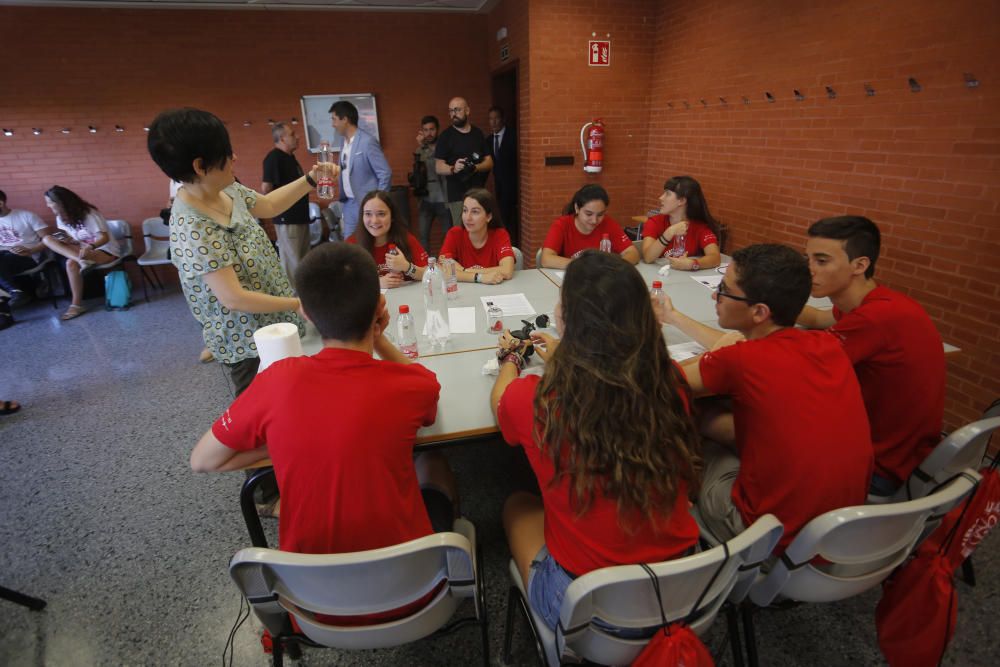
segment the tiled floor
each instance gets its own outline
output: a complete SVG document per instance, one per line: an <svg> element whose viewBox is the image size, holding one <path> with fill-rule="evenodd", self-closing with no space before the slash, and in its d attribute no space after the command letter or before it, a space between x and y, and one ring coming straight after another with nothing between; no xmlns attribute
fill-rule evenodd
<svg viewBox="0 0 1000 667"><path fill-rule="evenodd" d="M0 666L163 665L217 665L241 602L226 572L230 556L249 542L236 504L241 474L193 475L186 464L192 444L231 400L220 366L196 363L202 343L180 294L174 290L122 313L94 310L71 322L60 323L49 304L36 304L15 313L20 323L1 333L0 397L22 401L24 410L0 420L0 584L48 599L48 609L37 614L0 600ZM849 601L758 614L758 636L763 665L880 665L873 620L877 590ZM518 451L494 441L447 450L463 489L465 514L476 522L485 547L492 662L497 663L503 627L507 554L498 515L503 499L512 490L532 482ZM998 539L994 533L976 554L979 586L959 585L959 627L943 663L964 666L996 664L996 645L990 633L1000 612ZM477 632L468 628L448 637L393 650L357 652L308 651L302 665L481 665ZM234 665L267 665L252 619L236 633ZM724 622L718 621L706 640L724 664L729 663ZM517 664L533 664L525 633L518 634Z"/></svg>

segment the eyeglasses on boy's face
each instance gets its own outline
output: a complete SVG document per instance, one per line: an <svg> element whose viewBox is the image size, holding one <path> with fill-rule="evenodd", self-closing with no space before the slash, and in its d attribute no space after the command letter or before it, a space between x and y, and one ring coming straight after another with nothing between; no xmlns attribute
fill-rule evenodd
<svg viewBox="0 0 1000 667"><path fill-rule="evenodd" d="M727 291L724 281L720 281L716 289L717 300L719 298L726 297L733 300L744 302L750 304L755 303L749 298L732 294Z"/></svg>

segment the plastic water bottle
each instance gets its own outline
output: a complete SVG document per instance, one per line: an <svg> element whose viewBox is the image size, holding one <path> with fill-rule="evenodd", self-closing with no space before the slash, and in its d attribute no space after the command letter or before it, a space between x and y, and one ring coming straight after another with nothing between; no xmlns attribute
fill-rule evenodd
<svg viewBox="0 0 1000 667"><path fill-rule="evenodd" d="M400 272L394 271L389 267L388 258L390 256L394 256L399 254L399 250L395 244L390 243L387 250L386 255L387 259L386 264L386 268L389 269L389 273L394 273L401 276Z"/></svg>
<svg viewBox="0 0 1000 667"><path fill-rule="evenodd" d="M450 338L450 327L448 322L446 289L444 278L435 258L430 257L422 282L426 313L426 333L432 345L443 346Z"/></svg>
<svg viewBox="0 0 1000 667"><path fill-rule="evenodd" d="M332 177L329 171L324 169L320 175L317 184L317 195L319 199L326 200L333 199L336 194L336 186ZM329 142L323 141L320 145L319 161L322 163L328 163L332 161Z"/></svg>
<svg viewBox="0 0 1000 667"><path fill-rule="evenodd" d="M503 333L503 314L502 310L492 302L487 302L487 313L488 329L489 333L497 335Z"/></svg>
<svg viewBox="0 0 1000 667"><path fill-rule="evenodd" d="M672 257L682 257L686 251L686 234L678 234L673 239L673 243L669 255Z"/></svg>
<svg viewBox="0 0 1000 667"><path fill-rule="evenodd" d="M409 306L405 304L399 306L399 314L397 320L397 342L402 353L411 358L417 358L418 354L415 324L412 316L409 312Z"/></svg>
<svg viewBox="0 0 1000 667"><path fill-rule="evenodd" d="M651 297L660 305L663 305L664 301L664 293L662 288L663 286L662 282L657 280L652 282L652 288L650 292Z"/></svg>
<svg viewBox="0 0 1000 667"><path fill-rule="evenodd" d="M600 242L599 249L602 252L612 253L612 245L608 234L603 234Z"/></svg>
<svg viewBox="0 0 1000 667"><path fill-rule="evenodd" d="M456 300L458 297L458 290L457 267L455 260L445 253L441 257L441 263L446 287L446 291L448 300Z"/></svg>

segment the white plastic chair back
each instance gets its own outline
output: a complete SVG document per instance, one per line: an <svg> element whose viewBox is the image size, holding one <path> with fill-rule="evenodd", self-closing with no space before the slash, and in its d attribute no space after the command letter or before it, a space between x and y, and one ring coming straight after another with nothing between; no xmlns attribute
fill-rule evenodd
<svg viewBox="0 0 1000 667"><path fill-rule="evenodd" d="M519 271L523 269L523 254L521 250L515 246L512 249L514 254L515 264L515 271Z"/></svg>
<svg viewBox="0 0 1000 667"><path fill-rule="evenodd" d="M1000 428L1000 406L996 406L997 415L991 415L987 411L987 418L966 425L949 434L914 471L893 497L896 501L923 497L934 488L965 468L979 469L981 465L992 432Z"/></svg>
<svg viewBox="0 0 1000 667"><path fill-rule="evenodd" d="M751 588L748 596L757 605L766 606L779 597L808 602L822 602L840 600L859 594L880 584L911 552L929 525L934 525L978 484L980 477L975 471L966 470L939 490L924 498L906 502L849 507L828 512L812 520L801 530L769 573Z"/></svg>
<svg viewBox="0 0 1000 667"><path fill-rule="evenodd" d="M310 247L318 245L322 239L322 225L320 221L314 220L309 223L310 239Z"/></svg>
<svg viewBox="0 0 1000 667"><path fill-rule="evenodd" d="M476 597L475 527L465 519L456 519L453 532L437 533L402 544L368 551L332 555L300 554L261 548L247 548L236 553L230 562L230 575L249 601L263 624L276 636L282 631L286 612L294 616L303 633L314 642L325 646L349 649L383 648L408 643L433 633L449 620L463 597ZM430 593L443 580L447 582L425 607L402 619L354 627L328 625L317 620L314 614L346 616L368 614L397 609ZM477 617L482 618L482 613L477 602Z"/></svg>
<svg viewBox="0 0 1000 667"><path fill-rule="evenodd" d="M598 569L574 580L566 591L560 612L559 628L553 633L532 610L533 622L550 665L560 665L560 659L584 659L601 664L630 664L642 650L649 639L625 639L611 635L592 622L595 617L617 628L648 628L662 625L662 617L649 574L638 564ZM727 542L730 556L727 561L723 545L682 558L648 565L659 580L665 618L669 623L686 618L707 587L690 628L698 634L705 632L741 577L753 579L759 566L770 554L783 532L782 524L772 515L765 515L740 535ZM512 560L511 565L512 579L524 595L524 588Z"/></svg>
<svg viewBox="0 0 1000 667"><path fill-rule="evenodd" d="M321 219L321 209L318 203L314 202L309 202L308 206L309 214L308 213L310 222L317 221Z"/></svg>
<svg viewBox="0 0 1000 667"><path fill-rule="evenodd" d="M107 220L107 224L112 236L119 242L121 249L121 258L125 258L130 256L134 253L131 234L131 228L127 221L118 219L113 220Z"/></svg>
<svg viewBox="0 0 1000 667"><path fill-rule="evenodd" d="M137 260L138 264L145 266L163 265L171 263L168 254L170 244L169 237L169 226L159 217L153 217L143 220L142 227L146 250Z"/></svg>
<svg viewBox="0 0 1000 667"><path fill-rule="evenodd" d="M543 248L539 247L536 252L535 261L535 268L542 268L541 261L542 252Z"/></svg>

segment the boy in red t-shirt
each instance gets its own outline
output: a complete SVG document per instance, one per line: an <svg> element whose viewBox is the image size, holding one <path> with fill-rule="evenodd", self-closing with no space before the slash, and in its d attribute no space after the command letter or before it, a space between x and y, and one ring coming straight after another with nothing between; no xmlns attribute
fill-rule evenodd
<svg viewBox="0 0 1000 667"><path fill-rule="evenodd" d="M394 545L438 531L451 530L454 514L455 484L446 461L439 455L422 454L414 460L413 447L418 428L434 423L440 386L433 373L418 364L412 364L382 334L389 321L373 258L361 248L348 244L326 244L308 253L295 275L304 315L315 324L323 337L323 350L314 356L283 359L270 365L208 430L191 453L191 467L197 472L233 471L271 457L281 496L279 543L281 550L303 553L345 553Z"/></svg>
<svg viewBox="0 0 1000 667"><path fill-rule="evenodd" d="M875 473L872 479L871 493L890 496L941 440L946 372L942 340L932 321L919 303L900 293L877 284L872 277L880 250L880 231L871 220L860 216L842 216L820 220L809 227L806 251L812 276L812 297L830 297L834 307L831 311L805 307L797 323L810 328L827 329L839 338L852 362L861 386L870 422L875 455Z"/></svg>
<svg viewBox="0 0 1000 667"><path fill-rule="evenodd" d="M810 295L810 273L805 259L789 247L762 243L736 251L715 296L720 326L741 332L737 336L707 327L674 310L668 298L661 311L661 319L680 328L711 350L683 366L695 395L719 394L731 396L733 413L723 413L702 426L711 441L704 446L705 470L697 507L703 526L721 542L739 533L765 513L775 514L786 528L778 547L782 550L808 521L830 510L865 503L873 462L873 452L860 388L849 361L837 339L824 332L811 332L794 328L795 319Z"/></svg>
<svg viewBox="0 0 1000 667"><path fill-rule="evenodd" d="M564 211L564 215L554 221L544 241L541 256L541 268L563 269L585 249L599 249L605 235L610 242L612 252L620 255L631 264L638 264L639 252L617 222L606 214L610 200L605 188L595 184L589 184L577 191Z"/></svg>

